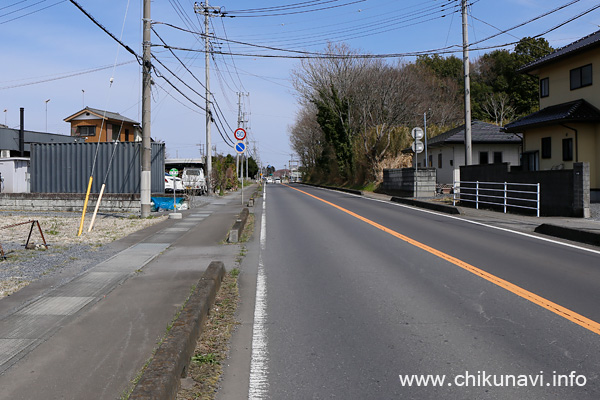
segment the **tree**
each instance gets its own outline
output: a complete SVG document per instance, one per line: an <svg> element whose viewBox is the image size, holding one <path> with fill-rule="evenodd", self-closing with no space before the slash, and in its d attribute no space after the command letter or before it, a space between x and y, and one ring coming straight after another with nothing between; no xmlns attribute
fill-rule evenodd
<svg viewBox="0 0 600 400"><path fill-rule="evenodd" d="M248 176L252 178L253 177L257 176L259 168L258 167L257 163L254 159L253 157L249 157L248 160Z"/></svg>
<svg viewBox="0 0 600 400"><path fill-rule="evenodd" d="M305 107L314 107L316 114L316 120L322 130L325 143L322 147L322 151L315 161L317 167L326 172L330 170L332 160L337 173L345 180L353 179L354 161L353 141L356 134L356 121L354 113L353 98L359 80L370 60L354 57L358 53L344 44L333 44L329 43L325 51L332 57L321 59L308 59L302 60L299 68L293 71L292 76L294 86L298 93L300 104Z"/></svg>
<svg viewBox="0 0 600 400"><path fill-rule="evenodd" d="M456 82L461 86L464 81L463 78L463 61L456 56L442 57L438 54L434 54L432 55L426 55L418 56L415 65L422 67L426 67L438 78L442 80L448 78Z"/></svg>
<svg viewBox="0 0 600 400"><path fill-rule="evenodd" d="M537 78L531 76L526 74L518 73L511 82L512 87L511 96L517 116L526 115L539 109L539 91ZM522 67L529 63L550 53L554 50L545 38L535 38L525 37L516 45L514 53L515 63L518 67Z"/></svg>
<svg viewBox="0 0 600 400"><path fill-rule="evenodd" d="M362 149L367 162L367 179L371 181L381 181L383 177L382 161L387 157L392 141L392 134L398 126L404 125L410 118L413 113L411 98L412 89L408 77L400 68L391 66L380 60L374 60L360 77L358 88L360 88L354 95L354 104L356 108L358 122L363 127L359 130L361 138Z"/></svg>
<svg viewBox="0 0 600 400"><path fill-rule="evenodd" d="M296 117L295 123L290 129L290 139L291 147L299 157L302 165L308 170L313 170L316 166L318 158L322 155L324 143L324 135L317 121L316 116L317 111L315 105L311 103L302 106Z"/></svg>
<svg viewBox="0 0 600 400"><path fill-rule="evenodd" d="M481 104L483 111L493 120L496 125L503 126L505 121L510 120L514 117L514 108L509 104L510 100L509 96L505 92L500 93L491 93L487 99Z"/></svg>
<svg viewBox="0 0 600 400"><path fill-rule="evenodd" d="M337 161L338 168L340 173L345 179L350 179L354 170L354 161L352 143L352 132L350 122L350 100L347 98L340 98L337 90L332 83L329 88L323 88L319 90L318 95L313 101L317 109L317 120L324 134L326 140L333 147Z"/></svg>
<svg viewBox="0 0 600 400"><path fill-rule="evenodd" d="M539 105L538 82L536 78L525 74L519 73L518 69L531 62L549 53L553 50L545 39L522 38L516 46L514 52L507 50L495 50L480 57L474 64L471 91L472 95L473 117L480 119L494 119L494 113L490 114L490 101L497 101L499 96L506 95L508 99L507 105L512 111L516 117L526 115L537 110Z"/></svg>

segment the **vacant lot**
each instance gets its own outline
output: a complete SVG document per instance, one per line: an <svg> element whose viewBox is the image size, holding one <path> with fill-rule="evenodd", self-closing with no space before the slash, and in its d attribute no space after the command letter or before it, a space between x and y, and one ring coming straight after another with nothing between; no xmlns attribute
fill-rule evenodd
<svg viewBox="0 0 600 400"><path fill-rule="evenodd" d="M112 256L112 252L102 246L153 224L163 221L166 216L147 219L133 218L126 215L99 215L96 219L93 230L88 232L91 216L86 217L82 235L78 236L81 214L77 213L16 213L1 212L0 217L0 244L5 254L5 260L0 259L0 298L11 294L32 282L51 274L60 273L62 268L75 265L81 272ZM43 242L37 225L27 221L38 221L48 246L48 250L41 246ZM30 243L34 249L25 249L25 244L31 231ZM5 227L25 222L29 223L12 227Z"/></svg>

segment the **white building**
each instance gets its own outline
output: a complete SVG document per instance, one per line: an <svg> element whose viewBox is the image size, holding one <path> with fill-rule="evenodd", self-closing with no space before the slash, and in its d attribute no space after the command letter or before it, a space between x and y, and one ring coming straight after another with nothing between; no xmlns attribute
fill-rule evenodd
<svg viewBox="0 0 600 400"><path fill-rule="evenodd" d="M509 163L509 165L520 165L520 156L522 149L522 139L518 134L504 132L502 127L476 120L472 124L472 156L473 164ZM437 168L437 184L452 184L460 180L460 166L465 165L464 124L432 138L428 139L427 147L428 155L427 166Z"/></svg>

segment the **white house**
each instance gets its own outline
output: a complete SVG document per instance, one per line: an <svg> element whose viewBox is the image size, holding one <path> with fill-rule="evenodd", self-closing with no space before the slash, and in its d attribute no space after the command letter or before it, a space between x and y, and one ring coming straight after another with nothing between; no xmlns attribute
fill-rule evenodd
<svg viewBox="0 0 600 400"><path fill-rule="evenodd" d="M519 165L521 152L522 140L518 134L504 132L502 127L480 121L474 120L472 124L472 159L474 164L509 163L509 165ZM437 168L437 184L452 184L460 179L460 166L465 165L464 124L451 130L429 139L427 144L428 156L427 166Z"/></svg>

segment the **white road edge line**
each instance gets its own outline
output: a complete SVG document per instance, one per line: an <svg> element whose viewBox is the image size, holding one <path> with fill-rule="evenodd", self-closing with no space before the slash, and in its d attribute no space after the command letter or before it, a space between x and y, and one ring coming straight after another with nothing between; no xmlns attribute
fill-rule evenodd
<svg viewBox="0 0 600 400"><path fill-rule="evenodd" d="M461 218L446 214L403 204L368 197L344 192L344 194L372 201L380 202L394 206L402 207L421 212L465 222L471 224L483 226L489 228L507 232L531 238L580 250L600 255L600 251L584 247L547 238L513 230L486 224L481 222L473 221L465 218ZM339 193L341 192L325 188L318 188L320 189L327 190Z"/></svg>
<svg viewBox="0 0 600 400"><path fill-rule="evenodd" d="M267 293L266 282L266 278L262 256L263 252L266 248L266 184L263 191L263 196L260 239L259 262L257 273L257 282L255 306L252 341L252 347L248 398L252 400L255 399L263 399L267 397L268 389L268 356L266 326L267 319L266 300Z"/></svg>

